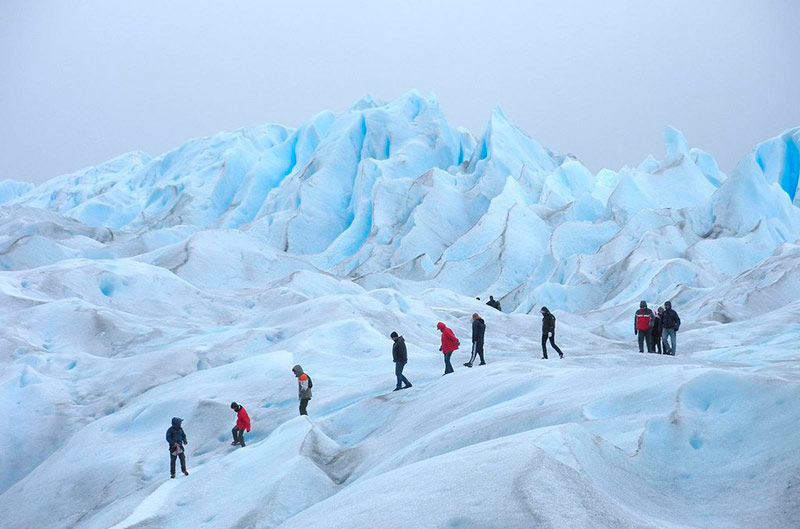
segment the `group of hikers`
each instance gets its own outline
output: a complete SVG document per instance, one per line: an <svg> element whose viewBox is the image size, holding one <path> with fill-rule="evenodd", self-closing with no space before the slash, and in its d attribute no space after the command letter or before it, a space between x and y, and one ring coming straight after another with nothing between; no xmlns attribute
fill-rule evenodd
<svg viewBox="0 0 800 529"><path fill-rule="evenodd" d="M172 417L172 426L166 431L166 440L168 444L170 453L170 477L175 479L176 469L176 462L179 458L182 473L188 476L184 450L184 446L188 444L186 435L182 427L183 418ZM245 408L235 401L230 404L230 408L236 413L236 423L232 430L233 441L230 445L245 447L244 433L251 430L250 418ZM313 381L300 365L296 365L291 369L298 381L298 395L300 403L299 409L300 415L307 415L307 409L308 403L312 396Z"/></svg>
<svg viewBox="0 0 800 529"><path fill-rule="evenodd" d="M670 301L665 302L664 307L659 307L655 313L647 307L646 301L641 301L634 318L634 331L638 338L639 353L643 353L643 347L646 342L648 352L662 354L662 337L663 339L663 354L675 356L676 347L676 335L681 323L677 313L673 309ZM166 437L170 451L170 468L171 478L175 478L176 460L179 459L183 474L187 475L184 447L188 442L182 427L182 419L174 416L171 427L167 430ZM389 335L393 341L392 354L397 382L394 392L414 387L403 373L408 360L408 355L404 337L394 331ZM472 313L472 346L470 359L462 365L471 369L476 359L480 359L479 366L485 365L484 346L486 323L478 313ZM445 370L443 376L454 372L451 360L452 355L460 346L460 342L452 330L442 322L438 322L436 326L441 333L439 350L443 353ZM548 340L561 359L564 355L555 342L556 317L544 306L539 310L542 317L542 359L548 359L547 344ZM291 369L298 382L299 415L307 415L307 407L312 395L313 381L300 365L296 365ZM250 432L250 419L244 407L233 401L229 407L237 414L236 423L232 431L233 439L232 446L245 447L244 432ZM487 304L500 311L500 304L490 296L490 300Z"/></svg>
<svg viewBox="0 0 800 529"><path fill-rule="evenodd" d="M638 338L639 353L644 353L644 344L646 343L648 353L654 353L674 356L676 351L676 335L681 323L679 316L672 308L671 301L666 301L663 307L659 306L655 314L647 305L647 301L642 300L639 308L636 312L634 318L634 333Z"/></svg>

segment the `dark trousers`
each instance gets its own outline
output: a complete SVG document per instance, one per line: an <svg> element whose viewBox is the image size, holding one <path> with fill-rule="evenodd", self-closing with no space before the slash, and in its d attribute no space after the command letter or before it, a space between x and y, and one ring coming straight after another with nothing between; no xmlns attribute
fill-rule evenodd
<svg viewBox="0 0 800 529"><path fill-rule="evenodd" d="M407 386L411 386L410 381L403 375L403 371L406 364L406 362L396 362L395 365L395 373L397 380L396 388L400 388L404 385Z"/></svg>
<svg viewBox="0 0 800 529"><path fill-rule="evenodd" d="M653 352L652 347L652 339L651 332L648 328L648 330L637 330L639 352L642 353L643 349L644 341L647 345L647 349L648 353Z"/></svg>
<svg viewBox="0 0 800 529"><path fill-rule="evenodd" d="M473 342L472 347L472 354L470 359L468 363L471 365L475 362L476 356L480 356L480 364L485 364L483 346L483 341L476 341L478 342Z"/></svg>
<svg viewBox="0 0 800 529"><path fill-rule="evenodd" d="M243 435L245 430L241 428L235 427L232 430L233 438L234 442L238 444L243 447L245 446L244 438Z"/></svg>
<svg viewBox="0 0 800 529"><path fill-rule="evenodd" d="M180 454L176 455L170 454L170 472L171 476L175 476L176 466L176 459L180 458L180 464L182 472L187 473L185 455L182 451Z"/></svg>
<svg viewBox="0 0 800 529"><path fill-rule="evenodd" d="M445 372L444 374L452 373L454 370L452 366L451 361L452 352L448 353L446 353L442 356L444 356L445 368Z"/></svg>
<svg viewBox="0 0 800 529"><path fill-rule="evenodd" d="M662 345L661 341L662 337L662 332L653 332L652 334L651 341L653 352L660 354L662 354Z"/></svg>
<svg viewBox="0 0 800 529"><path fill-rule="evenodd" d="M547 359L548 358L546 342L548 341L548 335L544 334L542 337L542 342L543 358ZM554 335L549 337L549 341L552 346L561 357L563 357L563 354L559 347L555 344Z"/></svg>
<svg viewBox="0 0 800 529"><path fill-rule="evenodd" d="M308 415L307 410L308 403L310 399L306 398L307 399L301 399L299 409L300 415Z"/></svg>

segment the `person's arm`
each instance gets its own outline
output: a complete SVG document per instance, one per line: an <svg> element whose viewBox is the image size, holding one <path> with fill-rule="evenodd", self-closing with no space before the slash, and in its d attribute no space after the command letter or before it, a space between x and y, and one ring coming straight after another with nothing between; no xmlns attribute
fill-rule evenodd
<svg viewBox="0 0 800 529"><path fill-rule="evenodd" d="M651 311L650 310L649 317L649 329L651 332L654 326L655 320L655 318L654 313Z"/></svg>
<svg viewBox="0 0 800 529"><path fill-rule="evenodd" d="M681 321L677 313L678 312L673 311L674 315L675 323L675 331L677 332L681 324Z"/></svg>
<svg viewBox="0 0 800 529"><path fill-rule="evenodd" d="M634 315L634 333L636 336L637 332L637 322L638 310Z"/></svg>
<svg viewBox="0 0 800 529"><path fill-rule="evenodd" d="M184 445L188 444L187 438L185 433L181 428L182 440L182 441Z"/></svg>

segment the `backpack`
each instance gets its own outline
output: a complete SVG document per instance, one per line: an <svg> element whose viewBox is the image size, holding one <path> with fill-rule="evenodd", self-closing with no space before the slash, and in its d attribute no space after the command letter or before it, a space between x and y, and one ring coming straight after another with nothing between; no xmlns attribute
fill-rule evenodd
<svg viewBox="0 0 800 529"><path fill-rule="evenodd" d="M636 329L644 331L650 329L651 318L650 314L646 313L638 313L637 311L636 318Z"/></svg>
<svg viewBox="0 0 800 529"><path fill-rule="evenodd" d="M306 374L308 378L308 388L311 389L313 388L313 382L310 376L307 375L307 372Z"/></svg>

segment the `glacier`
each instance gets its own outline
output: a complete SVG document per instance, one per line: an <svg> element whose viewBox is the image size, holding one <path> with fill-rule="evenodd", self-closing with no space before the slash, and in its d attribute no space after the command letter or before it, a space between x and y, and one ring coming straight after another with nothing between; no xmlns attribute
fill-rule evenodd
<svg viewBox="0 0 800 529"><path fill-rule="evenodd" d="M294 130L270 123L195 140L157 157L138 151L37 185L0 181L0 351L2 355L0 402L7 414L0 435L0 525L28 528L147 528L171 526L213 528L371 527L376 524L439 527L795 528L800 524L800 430L800 328L795 320L800 308L800 127L758 144L727 176L709 153L690 147L681 131L667 127L663 159L649 156L637 165L593 173L573 155L554 153L521 131L498 108L480 137L449 125L436 97L411 92L391 103L365 97L344 112L322 112ZM630 319L641 298L656 306L670 299L682 318L677 357L636 354ZM172 416L184 417L190 476L170 480L163 436ZM556 315L564 360L540 360L538 308L546 304ZM406 336L412 389L395 394L389 332ZM487 320L487 366L465 369L472 312ZM465 345L454 354L455 374L442 378L437 322L445 321ZM254 425L245 449L229 447L232 400L245 404ZM301 363L315 380L309 419L297 416L296 384L290 367ZM504 313L483 305L490 293L503 304Z"/></svg>

